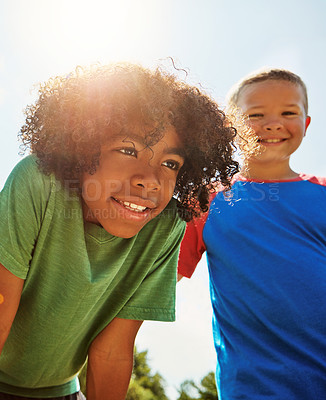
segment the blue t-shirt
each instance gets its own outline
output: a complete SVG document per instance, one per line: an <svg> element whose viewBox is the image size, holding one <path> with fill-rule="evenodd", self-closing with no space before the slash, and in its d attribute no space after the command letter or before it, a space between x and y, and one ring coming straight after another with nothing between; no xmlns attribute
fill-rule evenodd
<svg viewBox="0 0 326 400"><path fill-rule="evenodd" d="M221 400L238 399L308 399L326 399L326 186L300 179L293 181L261 183L237 181L232 188L233 197L229 203L222 194L218 194L212 202L209 215L203 231L203 239L206 246L210 277L210 286L214 315L213 322L214 340L218 357L217 381Z"/></svg>
<svg viewBox="0 0 326 400"><path fill-rule="evenodd" d="M219 396L219 400L273 400L293 399L308 400L326 400L326 216L325 212L326 198L326 180L302 175L295 180L278 182L250 182L239 179L232 187L232 198L228 202L222 193L217 194L211 204L207 219L188 225L185 237L182 243L179 261L179 271L182 275L190 277L202 254L206 249L209 269L211 297L213 308L213 332L218 361L216 375Z"/></svg>

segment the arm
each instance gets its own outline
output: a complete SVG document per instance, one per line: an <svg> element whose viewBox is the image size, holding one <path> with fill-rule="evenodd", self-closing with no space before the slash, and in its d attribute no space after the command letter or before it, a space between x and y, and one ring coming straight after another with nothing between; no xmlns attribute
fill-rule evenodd
<svg viewBox="0 0 326 400"><path fill-rule="evenodd" d="M207 212L199 218L193 220L187 223L186 231L181 243L178 262L178 269L177 280L180 281L184 277L190 278L195 270L201 258L203 253L207 250L203 238L203 230L209 214L209 212ZM220 190L214 191L210 196L209 201L210 205L218 192L223 189L220 188Z"/></svg>
<svg viewBox="0 0 326 400"><path fill-rule="evenodd" d="M133 365L133 356L134 342L138 331L143 321L114 318L111 322L93 341L89 349L88 356L87 381L87 400L124 400L127 392L132 371Z"/></svg>
<svg viewBox="0 0 326 400"><path fill-rule="evenodd" d="M0 357L4 345L8 336L20 302L21 294L24 282L24 280L17 277L10 272L0 263Z"/></svg>
<svg viewBox="0 0 326 400"><path fill-rule="evenodd" d="M206 220L208 213L204 216L194 221L187 223L186 231L183 239L181 244L178 263L178 281L180 281L183 276L190 278L195 270L197 265L206 249L205 244L203 241L202 234L203 230Z"/></svg>

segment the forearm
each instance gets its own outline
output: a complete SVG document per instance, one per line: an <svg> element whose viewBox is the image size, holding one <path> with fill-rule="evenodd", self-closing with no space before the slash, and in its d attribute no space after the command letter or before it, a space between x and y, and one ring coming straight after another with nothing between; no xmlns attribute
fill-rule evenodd
<svg viewBox="0 0 326 400"><path fill-rule="evenodd" d="M9 326L3 324L0 316L0 355L1 357L2 350L6 341L10 331L10 327L7 327ZM1 307L0 309L1 311Z"/></svg>
<svg viewBox="0 0 326 400"><path fill-rule="evenodd" d="M20 300L24 282L23 280L15 276L10 272L0 263L0 355L8 336L18 308Z"/></svg>
<svg viewBox="0 0 326 400"><path fill-rule="evenodd" d="M128 357L115 359L110 357L110 355L98 354L89 361L87 373L87 400L123 400L125 399L129 384L133 366L133 354L130 354Z"/></svg>
<svg viewBox="0 0 326 400"><path fill-rule="evenodd" d="M94 340L91 345L88 353L87 388L87 400L124 400L127 392L133 366L133 353L135 337L143 321L114 318L111 322Z"/></svg>

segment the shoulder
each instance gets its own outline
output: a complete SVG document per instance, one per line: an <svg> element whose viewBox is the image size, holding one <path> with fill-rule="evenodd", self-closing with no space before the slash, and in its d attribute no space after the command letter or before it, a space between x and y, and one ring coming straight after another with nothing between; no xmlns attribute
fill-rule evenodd
<svg viewBox="0 0 326 400"><path fill-rule="evenodd" d="M308 181L312 183L317 184L321 186L326 186L326 177L318 177L313 175L305 174L301 173L300 176L301 179L305 181Z"/></svg>
<svg viewBox="0 0 326 400"><path fill-rule="evenodd" d="M29 181L33 181L36 179L46 179L45 175L41 172L38 166L38 161L36 155L29 155L24 158L16 164L11 173L8 179L10 180L17 179L24 181L25 180Z"/></svg>
<svg viewBox="0 0 326 400"><path fill-rule="evenodd" d="M6 192L11 196L16 195L20 197L33 198L48 196L55 181L54 176L48 176L42 173L39 168L37 158L35 155L28 155L19 162L16 165L11 172L7 180L1 193L4 196Z"/></svg>
<svg viewBox="0 0 326 400"><path fill-rule="evenodd" d="M32 154L25 157L20 161L17 164L14 168L14 172L16 170L22 170L20 171L27 170L33 170L38 171L37 158L35 155Z"/></svg>

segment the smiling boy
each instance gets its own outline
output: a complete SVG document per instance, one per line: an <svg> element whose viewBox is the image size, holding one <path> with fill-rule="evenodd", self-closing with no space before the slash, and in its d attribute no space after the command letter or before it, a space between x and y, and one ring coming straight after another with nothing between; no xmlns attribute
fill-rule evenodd
<svg viewBox="0 0 326 400"><path fill-rule="evenodd" d="M0 400L37 399L67 400L82 399L77 376L88 357L87 382L87 400L125 400L132 369L134 340L143 320L173 321L175 317L175 294L177 257L186 221L206 209L208 203L209 183L216 178L227 186L239 165L233 160L235 131L215 102L195 88L177 80L174 76L160 70L151 71L133 64L114 64L87 68L78 68L67 76L55 77L40 86L38 100L26 109L26 122L19 133L23 143L32 153L21 161L11 173L0 195L0 291L4 300L0 305Z"/></svg>
<svg viewBox="0 0 326 400"><path fill-rule="evenodd" d="M264 180L269 179L277 180L278 179L284 180L294 178L298 176L290 167L290 156L295 152L302 142L311 119L307 114L308 110L307 97L305 89L302 85L286 80L270 79L245 84L239 93L230 100L245 114L249 117L249 124L258 137L259 142L263 146L261 154L250 159L248 171L242 172L242 175L246 175L251 178Z"/></svg>
<svg viewBox="0 0 326 400"><path fill-rule="evenodd" d="M238 107L247 115L249 124L256 134L261 145L261 153L250 158L247 165L234 180L231 201L226 200L221 192L212 199L208 215L194 224L189 223L182 243L179 264L179 274L190 277L202 255L206 250L210 277L211 298L213 309L213 330L217 359L216 380L220 399L226 400L297 399L305 400L326 398L326 314L324 305L326 300L326 179L295 172L290 165L290 157L300 145L310 123L306 87L300 77L287 70L267 69L242 80L231 90L230 105Z"/></svg>

